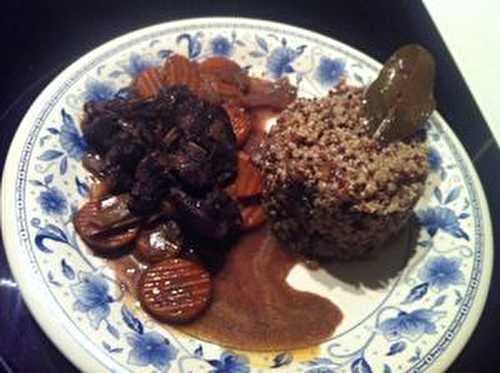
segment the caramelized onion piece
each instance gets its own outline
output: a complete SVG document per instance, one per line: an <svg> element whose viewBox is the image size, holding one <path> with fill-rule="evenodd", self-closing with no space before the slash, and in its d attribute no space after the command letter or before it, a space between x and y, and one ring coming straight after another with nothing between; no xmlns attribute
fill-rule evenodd
<svg viewBox="0 0 500 373"><path fill-rule="evenodd" d="M133 217L130 212L127 205L130 198L128 194L121 194L123 195L113 196L104 199L99 202L100 208L99 213L89 217L89 221L94 224L98 227L103 228L107 228L115 225L121 222L130 220Z"/></svg>
<svg viewBox="0 0 500 373"><path fill-rule="evenodd" d="M226 84L237 87L240 92L247 92L249 85L249 79L244 69L243 69L235 62L229 59L221 57L210 57L199 64L199 70L202 75L209 75Z"/></svg>
<svg viewBox="0 0 500 373"><path fill-rule="evenodd" d="M156 225L148 229L142 230L139 234L136 244L135 254L139 259L148 263L155 263L163 260L177 257L181 252L183 245L183 237L179 226L173 219Z"/></svg>
<svg viewBox="0 0 500 373"><path fill-rule="evenodd" d="M75 228L81 237L96 253L107 256L114 256L124 253L123 248L135 239L139 230L139 221L129 221L136 218L128 219L106 227L100 227L93 222L94 218L100 214L102 210L102 203L97 202L87 202L75 215L73 220Z"/></svg>
<svg viewBox="0 0 500 373"><path fill-rule="evenodd" d="M425 49L418 45L407 45L397 50L386 62L378 77L366 90L364 100L364 114L367 120L368 132L384 143L403 139L415 133L425 122L435 108L435 103L433 92L435 73L435 63L431 54Z"/></svg>
<svg viewBox="0 0 500 373"><path fill-rule="evenodd" d="M98 179L92 183L90 187L89 198L90 201L98 201L102 199L106 196L110 194L111 188L109 184L106 181Z"/></svg>
<svg viewBox="0 0 500 373"><path fill-rule="evenodd" d="M240 104L245 107L250 108L263 106L272 107L281 110L294 101L297 95L297 89L289 83L288 78L283 78L276 81L269 81L257 78L250 78L249 92L241 98Z"/></svg>

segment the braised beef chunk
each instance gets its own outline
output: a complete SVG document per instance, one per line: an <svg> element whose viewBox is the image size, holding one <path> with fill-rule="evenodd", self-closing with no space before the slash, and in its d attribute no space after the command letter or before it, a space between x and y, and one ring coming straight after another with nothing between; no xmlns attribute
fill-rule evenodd
<svg viewBox="0 0 500 373"><path fill-rule="evenodd" d="M105 112L99 115L91 116L87 116L87 119L82 124L82 131L85 139L92 149L101 154L104 153L112 147L114 138L120 129L116 115Z"/></svg>
<svg viewBox="0 0 500 373"><path fill-rule="evenodd" d="M196 145L206 153L205 157L210 161L204 165L211 167L213 181L219 185L223 186L227 184L235 177L237 169L236 154L236 139L229 121L226 111L219 106L214 106L191 95L191 98L182 102L177 109L176 116L179 129L187 143L183 142L190 153L198 151Z"/></svg>
<svg viewBox="0 0 500 373"><path fill-rule="evenodd" d="M101 173L112 186L115 192L128 192L131 188L136 167L146 153L146 149L143 143L142 143L126 133L121 132L115 136L113 144L105 154L102 162L103 166Z"/></svg>
<svg viewBox="0 0 500 373"><path fill-rule="evenodd" d="M236 139L232 128L227 126L227 121L224 119L228 117L224 110L224 116L219 114L214 121L212 121L208 130L208 140L212 146L212 164L214 168L214 172L217 177L217 181L218 185L223 186L227 185L232 181L233 181L237 173L237 158Z"/></svg>
<svg viewBox="0 0 500 373"><path fill-rule="evenodd" d="M86 103L85 108L85 118L82 124L82 130L93 154L86 163L88 168L111 183L113 192L130 192L129 208L135 215L144 215L158 212L162 202L174 196L187 224L193 224L205 236L221 238L230 233L239 225L240 219L237 206L222 192L217 189L230 183L235 177L237 170L236 140L228 117L224 109L209 103L192 94L186 86L175 86L162 89L156 97L146 99L132 98Z"/></svg>
<svg viewBox="0 0 500 373"><path fill-rule="evenodd" d="M183 246L183 257L201 264L212 274L218 273L223 267L230 249L234 243L233 236L226 240L219 240L207 239L207 237L201 236L191 231L190 233L184 237Z"/></svg>
<svg viewBox="0 0 500 373"><path fill-rule="evenodd" d="M104 176L105 166L104 160L100 155L95 152L88 152L83 156L82 161L83 166L93 174L97 176Z"/></svg>
<svg viewBox="0 0 500 373"><path fill-rule="evenodd" d="M179 152L171 157L173 171L178 180L184 188L194 194L203 194L203 192L213 187L214 183L214 175L211 167L210 167L208 154L205 150L202 154L194 154L187 149ZM187 146L191 147L193 143L188 143Z"/></svg>
<svg viewBox="0 0 500 373"><path fill-rule="evenodd" d="M202 236L215 239L220 239L231 236L239 230L241 223L240 213L236 202L219 189L215 189L207 194L203 199L194 198L180 189L174 188L171 192L171 198L179 214L181 221Z"/></svg>
<svg viewBox="0 0 500 373"><path fill-rule="evenodd" d="M169 188L176 185L176 181L171 171L170 164L166 156L159 152L155 151L147 155L138 165L134 177L133 184L131 188L131 198L129 202L129 209L135 214L141 215L155 212L161 207L161 201L169 194Z"/></svg>

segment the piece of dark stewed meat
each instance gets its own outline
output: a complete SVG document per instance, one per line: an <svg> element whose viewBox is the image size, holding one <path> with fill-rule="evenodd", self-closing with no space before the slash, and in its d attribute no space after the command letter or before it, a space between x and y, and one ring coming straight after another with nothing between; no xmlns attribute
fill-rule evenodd
<svg viewBox="0 0 500 373"><path fill-rule="evenodd" d="M179 100L179 104L176 108L176 125L181 133L182 143L190 153L195 148L188 145L195 143L200 148L204 149L207 154L209 161L206 165L212 168L214 179L218 185L224 185L231 181L236 175L236 139L228 116L226 112L222 107L210 104L202 100L190 93L189 96L183 96L184 100Z"/></svg>
<svg viewBox="0 0 500 373"><path fill-rule="evenodd" d="M190 230L189 234L184 237L182 257L189 260L196 262L202 265L210 274L214 275L220 271L223 267L227 257L227 255L234 244L234 237L228 237L228 239L222 240L216 240L201 236Z"/></svg>
<svg viewBox="0 0 500 373"><path fill-rule="evenodd" d="M220 239L232 232L239 223L237 208L223 192L214 190L228 185L235 179L237 172L237 155L236 138L226 111L221 107L200 99L185 86L174 86L161 89L155 97L144 99L134 97L127 99L115 99L107 101L86 103L85 108L86 115L81 128L93 155L86 157L85 165L107 183L112 193L130 193L128 207L133 214L141 216L158 212L162 201L171 199L172 188L176 190L177 205L182 206L183 218L194 222L201 235ZM202 208L193 210L187 207L191 201L200 201ZM219 214L221 222L216 224Z"/></svg>
<svg viewBox="0 0 500 373"><path fill-rule="evenodd" d="M92 150L99 154L103 154L111 148L113 144L115 136L119 133L120 129L118 122L118 116L114 113L102 110L94 109L92 111L92 115L87 114L81 126L84 138Z"/></svg>
<svg viewBox="0 0 500 373"><path fill-rule="evenodd" d="M210 159L210 154L205 150L193 142L188 142L184 148L169 157L171 164L172 171L175 175L183 188L190 192L195 194L200 193L202 194L213 187L215 183L215 175L211 166Z"/></svg>
<svg viewBox="0 0 500 373"><path fill-rule="evenodd" d="M168 156L164 155L160 152L156 151L149 154L141 161L136 170L133 183L130 194L131 198L129 202L129 207L133 214L142 215L154 212L160 207L162 201L168 194L171 187L176 185L176 180L171 171L170 163Z"/></svg>
<svg viewBox="0 0 500 373"><path fill-rule="evenodd" d="M230 120L225 110L220 107L215 107L213 110L217 112L215 118L211 123L208 129L208 137L207 141L212 144L212 147L209 146L212 156L212 161L211 163L217 178L217 184L220 186L226 186L236 177L237 171L237 153L236 138L231 125Z"/></svg>
<svg viewBox="0 0 500 373"><path fill-rule="evenodd" d="M104 167L103 174L107 180L112 180L112 187L115 192L128 192L132 186L136 167L146 154L146 149L145 145L130 135L125 133L121 133L116 136L115 142L104 157Z"/></svg>
<svg viewBox="0 0 500 373"><path fill-rule="evenodd" d="M215 189L207 194L204 199L194 198L178 188L171 191L171 199L175 207L183 225L187 226L202 236L214 239L220 239L232 236L239 231L241 224L241 219L239 209L237 203L225 193L219 189Z"/></svg>

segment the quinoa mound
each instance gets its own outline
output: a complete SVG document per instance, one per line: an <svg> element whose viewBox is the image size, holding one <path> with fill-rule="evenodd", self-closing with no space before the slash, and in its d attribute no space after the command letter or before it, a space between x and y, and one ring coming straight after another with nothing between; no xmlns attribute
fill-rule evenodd
<svg viewBox="0 0 500 373"><path fill-rule="evenodd" d="M418 199L423 194L425 182L428 173L427 152L424 135L418 134L404 140L383 145L365 132L366 128L361 112L363 89L349 86L342 83L326 97L319 99L298 99L282 112L262 148L258 162L264 177L263 201L275 235L294 251L304 255L323 258L351 259L361 256L399 230L407 222Z"/></svg>

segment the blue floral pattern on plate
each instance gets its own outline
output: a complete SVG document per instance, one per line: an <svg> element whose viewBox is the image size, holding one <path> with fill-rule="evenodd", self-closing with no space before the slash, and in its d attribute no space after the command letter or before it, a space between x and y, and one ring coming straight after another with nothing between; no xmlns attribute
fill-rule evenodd
<svg viewBox="0 0 500 373"><path fill-rule="evenodd" d="M230 57L233 51L233 44L228 38L219 35L214 38L210 41L210 47L213 55L226 57Z"/></svg>
<svg viewBox="0 0 500 373"><path fill-rule="evenodd" d="M440 315L440 313L426 309L419 309L408 313L409 312L400 311L396 317L390 318L387 319L380 324L379 329L387 340L398 340L404 338L411 340L417 340L424 334L432 334L436 333L436 328L435 321Z"/></svg>
<svg viewBox="0 0 500 373"><path fill-rule="evenodd" d="M316 77L319 82L324 86L328 88L336 85L339 80L339 78L343 75L345 67L345 61L339 58L335 58L321 57L319 64L316 71Z"/></svg>
<svg viewBox="0 0 500 373"><path fill-rule="evenodd" d="M68 155L68 156L77 160L81 160L87 148L87 144L80 133L77 129L73 118L69 115L63 110L61 114L63 118L63 124L61 127L59 136L60 144L62 148Z"/></svg>
<svg viewBox="0 0 500 373"><path fill-rule="evenodd" d="M419 278L430 286L435 287L439 291L446 290L449 286L460 285L464 283L464 275L460 269L461 261L459 258L450 258L442 256L432 258L424 264L423 268L419 271Z"/></svg>
<svg viewBox="0 0 500 373"><path fill-rule="evenodd" d="M85 101L101 101L111 99L115 93L113 86L108 83L109 82L104 82L96 80L91 80L87 82L85 92Z"/></svg>
<svg viewBox="0 0 500 373"><path fill-rule="evenodd" d="M447 207L426 208L418 213L418 218L421 225L425 228L429 235L433 236L440 230L458 238L469 240L468 234L460 227L459 216L451 209Z"/></svg>
<svg viewBox="0 0 500 373"><path fill-rule="evenodd" d="M129 76L134 77L146 70L157 65L159 61L149 59L142 55L136 53L132 53L129 58L127 63L124 68L125 71Z"/></svg>
<svg viewBox="0 0 500 373"><path fill-rule="evenodd" d="M63 215L68 211L66 199L63 193L56 187L47 187L46 190L41 191L39 195L36 199L40 206L43 212L49 215Z"/></svg>
<svg viewBox="0 0 500 373"><path fill-rule="evenodd" d="M429 149L428 156L428 162L430 166L431 170L436 171L442 168L442 159L438 151L434 147L430 147Z"/></svg>
<svg viewBox="0 0 500 373"><path fill-rule="evenodd" d="M294 73L295 70L292 64L304 51L306 47L305 45L296 48L292 48L287 45L287 40L283 38L280 46L272 50L269 54L266 65L269 77L273 79L277 79L282 77L288 74Z"/></svg>
<svg viewBox="0 0 500 373"><path fill-rule="evenodd" d="M26 221L19 222L28 226L32 252L49 292L74 326L100 350L106 353L116 370L144 371L249 372L254 369L246 353L235 353L217 346L173 333L159 326L138 309L126 306L119 286L105 269L105 263L90 255L76 235L71 222L72 214L88 195L89 181L80 163L87 146L77 126L84 100L97 101L127 95L126 84L144 69L159 65L173 53L181 53L194 60L214 56L232 56L253 74L274 79L286 77L299 86L299 93L310 96L324 95L344 77L353 84L365 84L374 78L375 68L370 61L357 57L341 44L326 44L309 36L278 28L207 24L152 33L97 60L76 76L74 86L67 88L46 112L46 118L34 138L33 148L25 149L25 155L33 155L23 171L27 177L19 178L20 194L26 179L25 204ZM387 372L411 369L422 369L430 365L425 357L447 349L438 345L439 337L455 326L456 310L475 294L469 290L478 262L473 260L483 250L477 234L479 229L475 191L468 183L468 173L440 121L434 120L426 127L431 145L428 158L432 171L423 200L417 207L416 214L421 227L417 239L416 255L391 286L384 290L388 295L347 329L321 345L317 356L304 360L285 350L267 357L269 370L286 372L300 369L305 372Z"/></svg>
<svg viewBox="0 0 500 373"><path fill-rule="evenodd" d="M212 373L246 373L250 372L249 364L248 360L245 356L237 355L227 351L226 351L221 354L219 359L209 361L209 364L215 368L209 371Z"/></svg>
<svg viewBox="0 0 500 373"><path fill-rule="evenodd" d="M75 311L86 313L92 327L98 329L102 321L106 319L110 313L110 304L115 300L108 294L109 290L108 282L101 275L93 273L81 273L80 276L79 282L70 286L71 291L76 300L75 301L73 307Z"/></svg>
<svg viewBox="0 0 500 373"><path fill-rule="evenodd" d="M167 339L157 332L152 331L144 334L130 333L127 337L127 342L132 348L128 357L128 363L137 366L143 367L151 365L158 370L163 372L168 370L172 361L176 358L178 352L175 347L172 346Z"/></svg>

